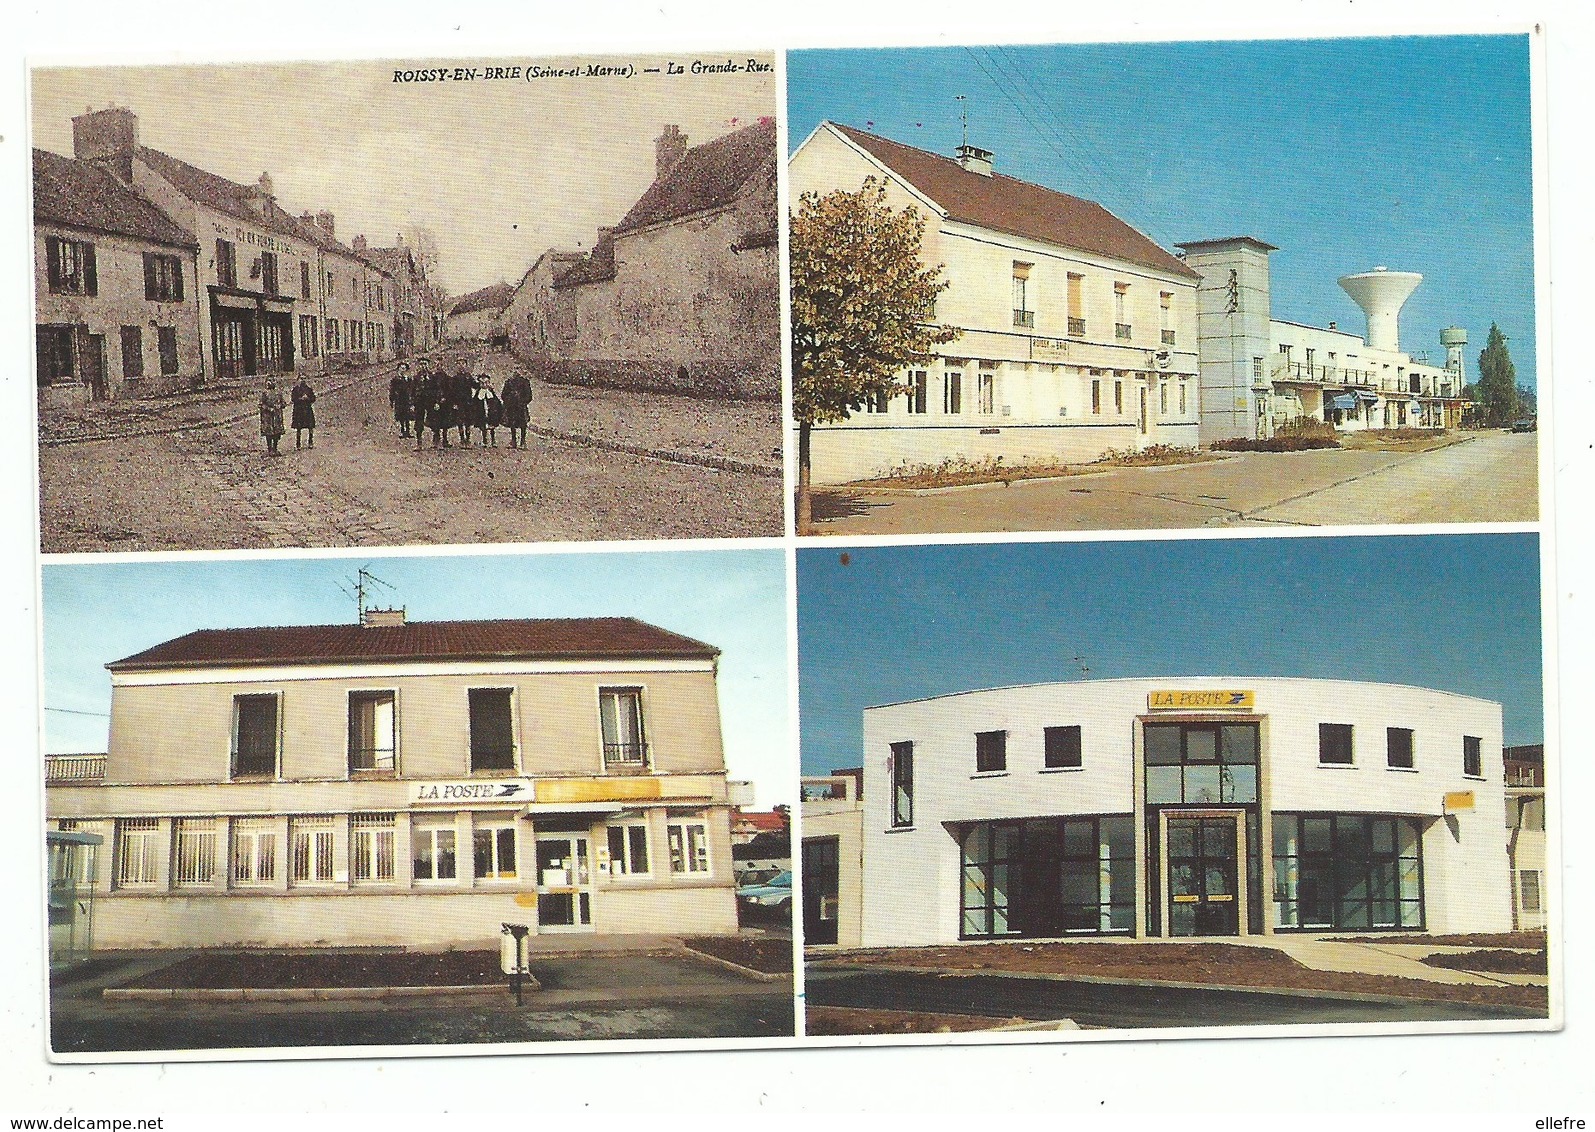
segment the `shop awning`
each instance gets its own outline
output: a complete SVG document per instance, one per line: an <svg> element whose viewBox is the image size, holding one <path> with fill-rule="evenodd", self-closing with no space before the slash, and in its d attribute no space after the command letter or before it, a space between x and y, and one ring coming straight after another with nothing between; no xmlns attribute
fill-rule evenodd
<svg viewBox="0 0 1595 1132"><path fill-rule="evenodd" d="M1357 404L1356 398L1348 394L1341 394L1334 397L1331 402L1333 408L1344 411L1354 409Z"/></svg>
<svg viewBox="0 0 1595 1132"><path fill-rule="evenodd" d="M1359 399L1371 403L1378 400L1378 394L1365 390L1359 389L1355 391L1355 396Z"/></svg>

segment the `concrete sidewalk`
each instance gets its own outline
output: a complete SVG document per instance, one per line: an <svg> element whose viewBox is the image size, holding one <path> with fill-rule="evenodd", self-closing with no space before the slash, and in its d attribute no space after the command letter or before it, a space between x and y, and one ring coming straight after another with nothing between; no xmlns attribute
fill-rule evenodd
<svg viewBox="0 0 1595 1132"><path fill-rule="evenodd" d="M1457 985L1548 985L1547 977L1460 971L1427 965L1419 961L1421 956L1438 953L1458 953L1478 950L1482 948L1434 945L1416 941L1412 944L1354 943L1310 936L1276 935L1267 937L1234 937L1223 942L1266 948L1282 952L1309 969L1328 972L1379 975Z"/></svg>

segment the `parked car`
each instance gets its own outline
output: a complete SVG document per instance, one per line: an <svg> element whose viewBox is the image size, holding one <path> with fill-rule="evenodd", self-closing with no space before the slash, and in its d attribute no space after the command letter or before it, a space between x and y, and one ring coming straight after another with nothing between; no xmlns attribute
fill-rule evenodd
<svg viewBox="0 0 1595 1132"><path fill-rule="evenodd" d="M1511 432L1518 433L1528 433L1537 431L1537 417L1523 417L1512 422L1509 427Z"/></svg>
<svg viewBox="0 0 1595 1132"><path fill-rule="evenodd" d="M738 888L736 894L739 909L748 914L764 913L775 915L790 914L792 897L792 874L790 869L779 873L764 883L743 885Z"/></svg>

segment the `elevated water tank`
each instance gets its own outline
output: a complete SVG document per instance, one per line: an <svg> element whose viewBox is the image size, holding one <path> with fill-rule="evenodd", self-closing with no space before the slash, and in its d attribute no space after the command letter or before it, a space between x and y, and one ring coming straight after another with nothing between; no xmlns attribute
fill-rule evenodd
<svg viewBox="0 0 1595 1132"><path fill-rule="evenodd" d="M1407 272L1393 272L1380 265L1372 271L1340 277L1338 283L1365 312L1368 324L1367 341L1371 347L1393 351L1399 350L1398 315L1406 300L1422 281L1422 274Z"/></svg>

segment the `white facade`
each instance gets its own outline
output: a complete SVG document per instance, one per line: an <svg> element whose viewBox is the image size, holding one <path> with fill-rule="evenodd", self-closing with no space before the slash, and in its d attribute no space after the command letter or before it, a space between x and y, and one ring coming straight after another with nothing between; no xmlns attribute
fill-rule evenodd
<svg viewBox="0 0 1595 1132"><path fill-rule="evenodd" d="M921 945L976 939L1116 933L1135 936L1268 934L1277 931L1505 931L1512 926L1499 704L1449 693L1403 686L1308 679L1195 677L1096 681L974 691L868 709L864 715L864 946Z"/></svg>
<svg viewBox="0 0 1595 1132"><path fill-rule="evenodd" d="M812 478L822 484L877 477L906 468L944 464L1083 462L1156 444L1195 446L1198 433L1196 274L1099 207L991 172L989 156L973 150L959 162L826 123L817 128L790 159L791 194L857 191L870 176L883 183L893 210L914 206L927 223L920 256L925 264L940 264L949 287L936 302L935 321L960 332L927 362L897 375L908 389L883 403L862 405L844 421L815 426L812 437ZM1088 249L1104 242L1096 231L1081 230L1078 245L1036 235L1042 228L1024 223L1014 192L1051 197L1083 211L1091 223L1145 250L1152 265ZM1016 217L1012 226L999 227L959 217L986 211Z"/></svg>

